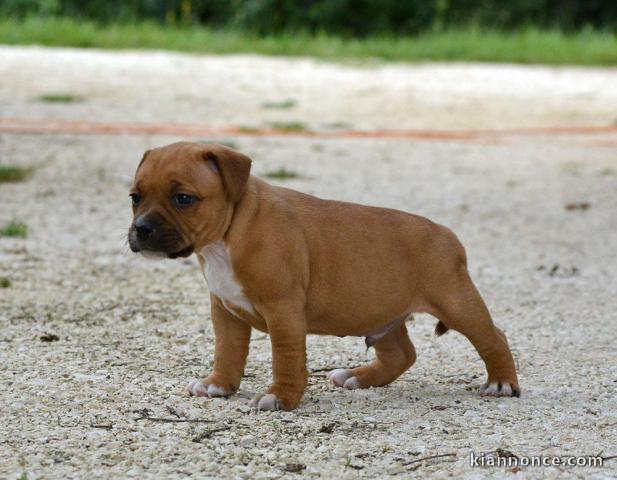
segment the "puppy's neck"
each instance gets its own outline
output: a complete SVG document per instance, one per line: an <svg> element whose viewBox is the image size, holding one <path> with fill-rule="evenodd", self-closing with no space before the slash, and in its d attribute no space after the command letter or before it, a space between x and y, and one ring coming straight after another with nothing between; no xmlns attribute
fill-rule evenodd
<svg viewBox="0 0 617 480"><path fill-rule="evenodd" d="M211 243L202 248L198 253L203 273L211 293L221 299L225 307L229 310L232 308L239 308L253 314L254 310L252 305L244 293L242 285L237 280L232 266L230 249L224 240L220 240Z"/></svg>

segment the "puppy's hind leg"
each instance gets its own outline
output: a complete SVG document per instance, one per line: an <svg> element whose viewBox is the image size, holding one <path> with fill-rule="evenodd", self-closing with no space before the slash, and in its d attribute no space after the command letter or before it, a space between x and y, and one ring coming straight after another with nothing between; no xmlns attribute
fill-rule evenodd
<svg viewBox="0 0 617 480"><path fill-rule="evenodd" d="M351 389L383 386L392 382L406 371L416 360L415 348L409 338L405 324L403 323L378 340L374 345L376 357L371 363L354 369L341 369L333 370L328 376L331 383L337 386Z"/></svg>
<svg viewBox="0 0 617 480"><path fill-rule="evenodd" d="M505 334L495 326L484 302L468 274L466 268L462 267L458 272L448 279L447 284L442 284L438 291L437 297L432 301L434 311L432 312L440 321L435 331L439 335L450 329L456 330L466 336L474 346L485 363L488 375L488 380L480 389L481 395L490 396L521 396L514 361Z"/></svg>

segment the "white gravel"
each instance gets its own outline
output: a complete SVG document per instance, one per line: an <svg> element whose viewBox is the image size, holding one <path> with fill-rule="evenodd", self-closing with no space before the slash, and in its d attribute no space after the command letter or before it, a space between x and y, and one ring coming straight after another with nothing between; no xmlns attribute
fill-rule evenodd
<svg viewBox="0 0 617 480"><path fill-rule="evenodd" d="M295 412L253 413L247 401L270 381L270 346L265 334L254 334L245 379L238 394L228 399L189 398L182 392L185 380L206 374L213 361L213 342L207 288L194 260L151 262L129 253L124 240L130 217L127 187L142 150L179 139L157 136L0 135L0 162L38 166L31 181L0 185L0 226L13 218L29 224L28 239L0 238L0 275L11 279L12 287L0 291L0 478L155 478L382 478L386 476L452 478L617 478L617 460L607 460L604 468L565 467L473 468L468 456L503 449L518 455L616 455L617 422L615 331L617 324L617 190L616 135L589 137L513 137L502 143L479 143L271 138L224 138L254 158L258 176L283 166L303 175L284 184L320 196L394 207L425 215L454 229L467 247L471 271L498 324L507 332L519 367L523 396L519 399L481 398L476 390L484 380L483 364L470 344L455 332L438 339L432 335L435 319L419 315L409 326L419 360L403 377L387 388L349 391L327 386L326 369L356 365L369 359L361 338L309 338L309 387L301 405ZM570 78L554 87L572 92L563 105L580 105L574 92L595 89L587 111L572 111L579 124L608 122L612 91L600 86L615 79L615 71L453 65L350 67L300 60L123 53L1 48L0 53L0 116L229 122L270 121L268 115L290 115L317 124L327 118L348 121L356 126L387 127L396 121L387 114L364 115L363 110L379 111L371 97L334 99L328 81L353 77L397 96L397 85L382 81L394 72L410 74L429 69L451 74L436 99L422 98L424 104L444 102L443 109L419 126L430 127L452 106L452 127L465 124L457 105L473 104L474 92L461 89L456 100L450 87L473 75ZM202 105L190 111L188 99L174 102L171 90L197 92L207 83L230 86L215 95L203 91L215 117ZM79 89L86 100L80 104L52 105L31 101L38 93ZM313 103L275 112L258 108L262 101L303 96L302 81ZM150 74L176 63L179 77L201 79L165 90ZM522 111L508 93L514 80L492 94ZM468 117L479 127L493 107L484 105ZM527 127L525 116L508 113L505 122ZM254 81L234 77L242 69L255 69ZM118 72L117 84L107 84L101 72ZM557 93L535 108L550 111ZM588 202L588 209L567 210L567 204ZM529 99L537 89L525 86L520 94ZM313 96L321 74L323 97ZM58 335L58 341L42 342L44 334ZM410 126L421 120L404 117ZM418 462L427 456L451 454Z"/></svg>
<svg viewBox="0 0 617 480"><path fill-rule="evenodd" d="M203 56L163 52L110 52L91 50L0 47L0 109L6 117L37 117L86 118L90 120L199 122L215 125L233 124L249 127L262 127L274 122L301 122L312 128L330 128L343 125L358 128L419 128L452 129L587 125L608 124L617 119L617 69L473 64L387 64L368 62L343 65L308 59L286 59L246 55L224 56ZM81 96L87 101L69 106L42 104L33 100L38 96L50 93L67 93ZM266 103L295 102L292 108L268 109Z"/></svg>

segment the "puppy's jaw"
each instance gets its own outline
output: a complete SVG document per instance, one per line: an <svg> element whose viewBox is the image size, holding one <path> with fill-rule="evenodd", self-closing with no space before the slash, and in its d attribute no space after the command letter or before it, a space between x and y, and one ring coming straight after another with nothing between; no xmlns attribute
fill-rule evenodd
<svg viewBox="0 0 617 480"><path fill-rule="evenodd" d="M139 253L144 257L150 259L163 259L170 258L168 259L184 258L188 257L195 252L192 244L178 250L169 251L166 249L153 249L146 245L142 246L133 229L129 231L128 241L131 251L135 253Z"/></svg>
<svg viewBox="0 0 617 480"><path fill-rule="evenodd" d="M194 253L194 246L190 245L175 253L168 253L166 254L168 258L172 259L189 257L190 255Z"/></svg>
<svg viewBox="0 0 617 480"><path fill-rule="evenodd" d="M141 250L137 253L139 253L145 258L153 260L156 260L168 258L167 256L168 255L163 252L147 250Z"/></svg>
<svg viewBox="0 0 617 480"><path fill-rule="evenodd" d="M193 246L189 246L179 251L174 253L156 250L142 249L134 249L132 246L131 249L134 253L140 253L144 258L156 260L165 259L170 259L185 258L190 256L193 252Z"/></svg>

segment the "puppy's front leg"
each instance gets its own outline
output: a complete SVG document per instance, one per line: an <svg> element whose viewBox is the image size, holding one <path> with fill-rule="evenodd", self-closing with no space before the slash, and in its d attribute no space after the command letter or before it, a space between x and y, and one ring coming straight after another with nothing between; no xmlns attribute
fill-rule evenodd
<svg viewBox="0 0 617 480"><path fill-rule="evenodd" d="M306 324L303 307L290 305L278 305L265 309L265 316L272 347L273 369L273 383L265 395L256 395L251 404L259 410L292 410L297 406L303 394L307 384L306 353Z"/></svg>
<svg viewBox="0 0 617 480"><path fill-rule="evenodd" d="M212 373L204 379L192 381L188 384L187 389L191 395L212 397L219 396L227 396L236 391L239 387L244 370L248 353L251 333L251 327L233 315L225 308L217 297L211 294L211 313L215 336L215 349L214 368Z"/></svg>

